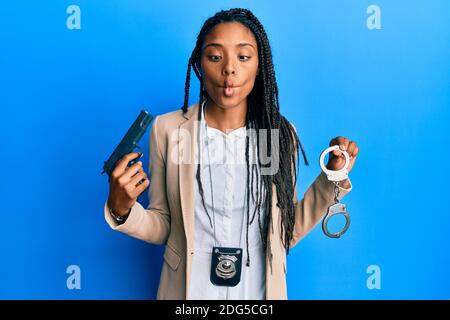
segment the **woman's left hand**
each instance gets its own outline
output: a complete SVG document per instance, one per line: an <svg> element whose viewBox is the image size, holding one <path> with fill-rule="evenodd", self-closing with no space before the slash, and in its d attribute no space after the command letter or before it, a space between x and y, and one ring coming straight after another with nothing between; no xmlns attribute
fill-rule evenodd
<svg viewBox="0 0 450 320"><path fill-rule="evenodd" d="M347 152L350 158L350 162L347 170L349 173L352 169L359 151L357 144L353 141L351 141L347 138L339 136L330 141L330 146L339 145L340 149ZM341 169L345 164L345 157L339 150L335 150L329 154L329 159L327 165L326 164L327 169L335 171Z"/></svg>

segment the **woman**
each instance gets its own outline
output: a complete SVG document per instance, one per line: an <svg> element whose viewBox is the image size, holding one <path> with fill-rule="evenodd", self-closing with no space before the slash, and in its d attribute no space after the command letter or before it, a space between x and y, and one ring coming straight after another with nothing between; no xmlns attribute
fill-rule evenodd
<svg viewBox="0 0 450 320"><path fill-rule="evenodd" d="M307 159L294 128L280 113L277 86L269 41L261 22L247 9L231 9L219 12L204 22L188 64L184 104L181 110L156 117L150 135L150 181L143 170L141 161L129 167L129 161L137 157L137 153L129 154L119 161L111 176L109 197L105 205L105 218L112 228L148 242L166 245L158 295L158 299L287 299L286 276L286 256L291 248L319 222L334 201L334 186L322 172L309 188L301 201L297 202L296 181L296 163L300 149L307 165ZM356 144L343 136L331 140L330 145L337 144L351 156L348 171L352 170L358 151ZM188 107L191 68L200 81L200 95L198 104ZM327 167L331 170L339 169L345 164L341 152L335 151L330 155ZM135 200L150 184L149 207L145 209ZM339 187L341 197L351 190L351 183L347 178ZM214 157L221 152L224 157Z"/></svg>

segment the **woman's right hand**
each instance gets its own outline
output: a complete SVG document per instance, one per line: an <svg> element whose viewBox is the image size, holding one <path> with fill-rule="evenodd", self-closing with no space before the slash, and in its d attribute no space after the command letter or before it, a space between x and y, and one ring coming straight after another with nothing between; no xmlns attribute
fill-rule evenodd
<svg viewBox="0 0 450 320"><path fill-rule="evenodd" d="M140 194L142 194L149 185L149 180L142 167L142 162L140 161L128 167L128 163L141 155L137 152L133 152L126 155L118 161L115 168L112 172L110 178L110 187L108 201L108 205L117 215L126 216L130 209L135 203Z"/></svg>

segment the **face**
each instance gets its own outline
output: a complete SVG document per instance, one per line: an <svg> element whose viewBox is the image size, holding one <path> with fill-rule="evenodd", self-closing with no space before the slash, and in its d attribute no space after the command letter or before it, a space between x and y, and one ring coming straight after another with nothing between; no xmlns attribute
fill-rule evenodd
<svg viewBox="0 0 450 320"><path fill-rule="evenodd" d="M246 27L240 23L236 22L219 23L208 33L202 46L201 63L202 72L205 88L210 97L216 105L222 108L231 108L239 105L246 101L247 97L253 88L258 70L258 52L256 40L252 32Z"/></svg>

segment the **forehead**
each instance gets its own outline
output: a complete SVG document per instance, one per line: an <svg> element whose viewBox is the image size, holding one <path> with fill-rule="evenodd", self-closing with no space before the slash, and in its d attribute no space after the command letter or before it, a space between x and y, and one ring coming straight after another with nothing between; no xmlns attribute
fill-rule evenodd
<svg viewBox="0 0 450 320"><path fill-rule="evenodd" d="M226 45L233 45L238 43L247 42L256 45L256 40L251 30L242 24L238 22L223 22L225 23L220 23L213 28L205 37L204 46L208 44L208 42L213 42L220 43Z"/></svg>

